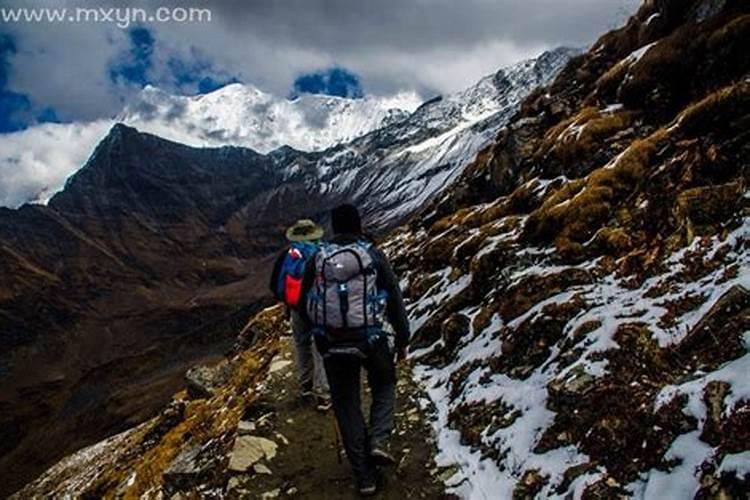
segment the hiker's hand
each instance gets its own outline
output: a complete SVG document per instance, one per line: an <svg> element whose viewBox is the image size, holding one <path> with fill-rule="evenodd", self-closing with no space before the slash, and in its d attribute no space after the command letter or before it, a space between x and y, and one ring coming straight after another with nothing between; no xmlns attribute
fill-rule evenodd
<svg viewBox="0 0 750 500"><path fill-rule="evenodd" d="M407 357L407 349L406 347L396 348L396 361L399 362L404 361Z"/></svg>

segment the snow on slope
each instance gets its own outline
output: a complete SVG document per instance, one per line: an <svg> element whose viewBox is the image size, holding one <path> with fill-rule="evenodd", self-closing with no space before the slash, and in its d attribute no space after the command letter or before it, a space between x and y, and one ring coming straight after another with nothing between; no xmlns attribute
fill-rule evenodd
<svg viewBox="0 0 750 500"><path fill-rule="evenodd" d="M443 365L418 364L416 374L425 387L435 410L434 428L438 438L438 465L456 471L447 482L448 489L462 498L474 500L513 497L518 484L527 479L523 472L533 470L546 479L538 494L543 498L581 498L584 489L605 476L605 466L590 467L572 481L567 480L566 472L575 467L586 467L591 459L573 444L542 452L536 449L541 437L552 427L556 413L550 410L549 386L556 384L590 384L608 375L608 360L604 355L619 347L614 337L621 325L637 322L650 328L661 347L675 346L734 286L750 289L750 255L734 251L750 240L750 219L745 218L743 224L725 237L703 237L668 258L669 272L647 280L635 289L622 284L616 273L595 279L590 283L556 293L506 324L496 312L487 326L477 331L473 325L484 304L468 306L457 313L468 318L469 330L458 344L456 357ZM683 393L689 398L684 411L701 422L697 429L678 436L666 455L679 463L668 473L655 468L643 474L638 481L622 487L635 499L678 500L692 497L701 485L695 470L715 455L716 449L698 439L708 414L703 396L708 384L718 380L730 385L725 413L730 414L750 398L750 382L747 377L750 352L711 373L684 383L663 388L654 402L653 413ZM568 336L590 324L601 325L588 333L575 362L569 363L558 345L553 346L549 360L520 379L492 371L491 360L504 351L498 338L504 328L515 329L547 314L548 309L582 299L590 306L564 327ZM500 234L483 247L482 253L492 252L498 245L509 245L525 263L509 273L507 291L525 279L581 271L595 275L596 261L576 266L555 265L550 249L525 248L517 242L518 231L508 230L502 220L495 224ZM426 277L411 273L405 277L405 283L435 282L428 290L408 305L413 331L419 330L434 313L436 308L465 293L475 277L470 273L455 279L456 270L449 266ZM506 408L507 423L489 426L481 434L482 450L466 443L449 419L470 404ZM707 300L697 308L682 315L677 326L666 326L661 322L671 300L702 293ZM728 262L695 282L682 282L680 277L698 254L709 262L721 253ZM387 250L394 256L416 241L424 241L424 235L405 233L391 242ZM413 353L419 361L445 346L445 340ZM745 470L748 463L730 455L723 467ZM666 296L650 297L648 291L669 284L673 287ZM728 280L725 270L736 265L740 272ZM421 244L408 250L414 254L427 253ZM502 460L487 455L486 448L495 449ZM750 334L745 334L746 349L750 350ZM439 234L426 241L426 245L443 237Z"/></svg>
<svg viewBox="0 0 750 500"><path fill-rule="evenodd" d="M66 178L82 166L97 144L115 123L120 122L171 140L198 147L229 145L248 147L264 154L285 145L304 151L317 151L354 139L374 129L405 119L422 101L416 93L403 93L390 97L369 97L353 99L316 95L304 95L294 100L273 96L248 85L232 84L208 94L190 97L170 95L150 85L114 119L104 119L86 123L42 124L15 133L0 135L0 206L15 207L27 202L46 203L51 196L62 188Z"/></svg>
<svg viewBox="0 0 750 500"><path fill-rule="evenodd" d="M361 99L355 99L309 94L290 100L269 94L249 85L232 84L211 93L192 97L170 95L152 86L147 86L136 101L129 104L117 120L161 137L194 146L203 146L228 144L248 147L262 153L266 153L285 145L304 151L319 151L343 142L347 142L381 126L405 118L422 102L415 93L403 93L387 98L369 96Z"/></svg>
<svg viewBox="0 0 750 500"><path fill-rule="evenodd" d="M489 144L517 110L521 102L532 90L551 81L572 56L580 52L574 49L560 48L500 70L467 89L440 99L429 101L418 109L407 119L375 131L350 143L333 149L317 162L315 178L321 193L356 201L367 213L376 214L367 221L375 226L384 226L395 221L403 220L423 206L459 176L480 150Z"/></svg>

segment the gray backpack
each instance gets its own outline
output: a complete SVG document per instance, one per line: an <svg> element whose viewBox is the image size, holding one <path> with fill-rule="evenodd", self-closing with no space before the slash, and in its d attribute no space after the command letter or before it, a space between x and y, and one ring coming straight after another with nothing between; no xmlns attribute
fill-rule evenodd
<svg viewBox="0 0 750 500"><path fill-rule="evenodd" d="M340 245L331 243L323 245L315 256L315 283L308 297L307 307L309 317L315 325L324 328L331 337L335 338L336 334L377 327L382 327L387 295L377 288L377 272L373 258L370 252L371 244L364 242L357 242L352 244Z"/></svg>

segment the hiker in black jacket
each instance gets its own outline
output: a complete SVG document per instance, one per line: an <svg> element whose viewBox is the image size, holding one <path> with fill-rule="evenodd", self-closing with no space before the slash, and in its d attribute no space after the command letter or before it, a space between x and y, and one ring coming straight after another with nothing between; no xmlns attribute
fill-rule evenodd
<svg viewBox="0 0 750 500"><path fill-rule="evenodd" d="M344 446L361 495L374 495L377 489L375 465L391 465L396 462L389 452L388 445L393 426L396 377L395 361L405 359L410 335L409 324L397 278L387 258L362 231L360 216L355 206L343 205L333 210L331 216L334 236L330 242L322 245L321 255L307 261L301 292L307 305L306 313L310 322L319 326L315 336L318 347L323 355L334 410L341 432ZM334 310L329 311L329 315L337 314L337 320L343 319L344 328L331 327L332 320L310 317L317 306L322 311L321 301L330 300L330 296L348 285L338 281L332 285L334 291L328 293L328 300L317 297L323 285L326 255L340 268L345 266L335 261L337 255L361 253L357 258L360 264L368 263L362 277L355 277L350 282L349 296L339 303L340 297L335 297L334 302L342 315L355 319L360 310L377 307L371 302L359 307L360 295L356 290L356 281L367 283L367 277L377 276L375 288L384 299L382 315L395 331L395 353L390 346L388 336L378 322L369 323L365 312L364 328L346 328L347 321ZM372 396L369 429L362 414L360 373L363 367L367 370ZM332 249L326 254L326 245Z"/></svg>

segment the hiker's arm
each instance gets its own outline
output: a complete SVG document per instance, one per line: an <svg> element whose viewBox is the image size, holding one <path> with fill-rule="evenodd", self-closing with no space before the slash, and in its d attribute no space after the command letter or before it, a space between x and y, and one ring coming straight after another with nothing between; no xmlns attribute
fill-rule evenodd
<svg viewBox="0 0 750 500"><path fill-rule="evenodd" d="M315 274L315 255L311 256L305 264L305 270L301 287L300 304L299 313L302 318L308 325L312 325L307 312L307 297L314 284Z"/></svg>
<svg viewBox="0 0 750 500"><path fill-rule="evenodd" d="M388 293L386 314L388 320L396 333L395 344L397 349L404 349L408 344L410 336L410 328L407 314L402 295L397 278L387 258L379 249L373 248L373 252L375 256L378 269L378 287Z"/></svg>
<svg viewBox="0 0 750 500"><path fill-rule="evenodd" d="M270 278L269 287L274 297L280 299L277 294L277 284L283 260L286 255L286 251L280 252L275 261Z"/></svg>

